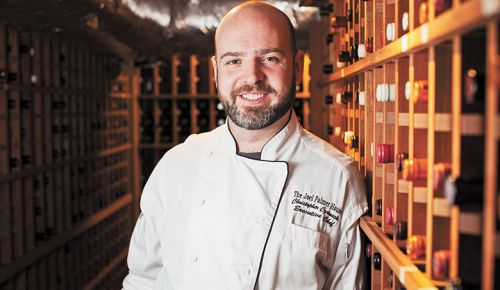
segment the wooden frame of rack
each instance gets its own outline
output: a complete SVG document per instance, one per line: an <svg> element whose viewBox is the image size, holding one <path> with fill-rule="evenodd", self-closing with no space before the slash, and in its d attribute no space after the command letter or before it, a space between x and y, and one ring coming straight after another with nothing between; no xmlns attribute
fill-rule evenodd
<svg viewBox="0 0 500 290"><path fill-rule="evenodd" d="M459 278L460 239L459 234L464 224L460 222L462 214L458 206L448 206L442 194L433 190L433 175L429 173L424 181L407 181L402 179L394 163L378 164L370 153L372 144L394 144L394 152L407 152L410 159L427 158L427 172L432 172L434 164L440 162L452 163L452 176L459 176L461 172L462 155L461 138L471 136L484 136L484 155L485 165L481 170L484 174L484 200L482 225L476 225L474 231L483 234L482 257L483 261L482 280L482 289L494 289L495 246L499 242L496 238L497 194L499 130L498 93L498 66L499 50L498 45L500 5L499 1L454 0L451 8L434 16L434 1L429 1L429 18L427 22L417 27L417 11L421 0L397 1L388 0L354 1L334 1L334 15L345 15L344 8L354 11L359 7L359 13L354 13L354 21L344 30L334 30L334 47L329 47L330 63L335 63L338 50L349 50L349 43L363 43L367 36L373 37L374 52L346 67L337 69L318 85L328 89L331 95L345 91L365 91L365 106L354 100L345 105L334 104L329 107L330 126L340 128L342 132L351 131L359 137L360 147L355 149L343 143L339 130L335 130L329 141L353 157L368 180L369 190L372 195L370 202L375 209L376 199L382 199L384 209L380 217L373 212L371 218L363 218L361 225L376 249L382 253L383 261L381 271L372 268L372 289L397 289L400 284L411 290L423 287L443 287L447 285L447 281L432 276L434 251L445 249L450 251L450 262L448 276L452 281ZM462 38L479 29L485 32L484 41L486 84L486 110L484 115L462 113L462 81L463 45L469 51L479 48L470 43L463 43ZM415 234L426 235L425 255L420 259L400 260L397 248L405 245L394 238L388 239L394 234L391 226L386 223L385 209L386 205L394 207L395 221L408 221L408 236ZM428 80L428 102L424 104L409 102L404 98L405 81L412 83L421 80ZM383 83L394 84L396 95L394 102L378 102L374 96L376 86ZM416 273L419 278L410 283L401 277L400 267L409 267L426 269ZM392 43L378 33L394 21L396 38ZM404 33L400 27L400 19L404 11L409 12L409 31ZM391 276L401 278L397 283L388 284Z"/></svg>

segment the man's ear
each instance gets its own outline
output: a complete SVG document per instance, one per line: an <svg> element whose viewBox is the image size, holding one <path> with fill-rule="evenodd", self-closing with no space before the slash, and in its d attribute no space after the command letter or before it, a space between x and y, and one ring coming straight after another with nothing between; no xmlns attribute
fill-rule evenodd
<svg viewBox="0 0 500 290"><path fill-rule="evenodd" d="M217 67L217 63L216 56L212 56L211 59L213 70L214 79L216 87L217 89L218 87L218 83L217 79L218 80L217 76L218 72Z"/></svg>
<svg viewBox="0 0 500 290"><path fill-rule="evenodd" d="M294 62L295 62L296 84L300 84L301 83L303 78L304 64L304 52L301 50L297 50Z"/></svg>

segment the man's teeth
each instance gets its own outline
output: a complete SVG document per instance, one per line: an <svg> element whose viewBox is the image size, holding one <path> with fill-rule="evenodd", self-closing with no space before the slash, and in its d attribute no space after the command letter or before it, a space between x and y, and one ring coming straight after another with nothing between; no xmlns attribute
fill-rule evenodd
<svg viewBox="0 0 500 290"><path fill-rule="evenodd" d="M264 94L242 94L244 95L240 95L244 98L248 100L256 100L261 98L264 97Z"/></svg>

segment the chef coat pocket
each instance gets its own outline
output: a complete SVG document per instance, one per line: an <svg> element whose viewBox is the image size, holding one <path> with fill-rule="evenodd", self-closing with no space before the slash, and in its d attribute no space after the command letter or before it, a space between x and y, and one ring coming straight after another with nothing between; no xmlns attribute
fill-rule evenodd
<svg viewBox="0 0 500 290"><path fill-rule="evenodd" d="M328 248L330 237L323 233L315 231L299 225L291 223L286 234L285 238L295 244L314 248L322 250L326 252Z"/></svg>

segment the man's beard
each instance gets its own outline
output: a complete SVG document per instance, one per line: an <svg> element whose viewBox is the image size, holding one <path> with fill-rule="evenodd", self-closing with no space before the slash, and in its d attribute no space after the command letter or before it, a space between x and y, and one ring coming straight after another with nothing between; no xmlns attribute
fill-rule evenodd
<svg viewBox="0 0 500 290"><path fill-rule="evenodd" d="M256 130L265 128L276 122L288 112L293 106L295 99L295 74L288 90L280 94L272 87L260 81L253 85L243 85L231 91L229 100L219 96L220 99L226 113L233 122L239 127L250 130ZM244 92L262 93L267 94L274 94L278 100L282 100L279 103L271 106L253 107L248 107L244 108L236 106L236 98Z"/></svg>

